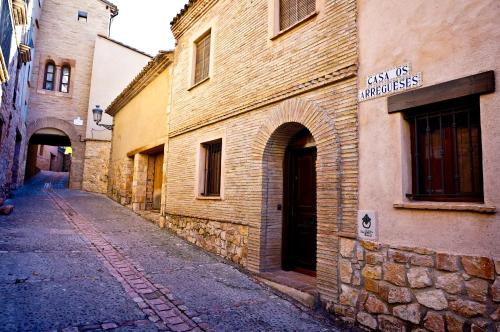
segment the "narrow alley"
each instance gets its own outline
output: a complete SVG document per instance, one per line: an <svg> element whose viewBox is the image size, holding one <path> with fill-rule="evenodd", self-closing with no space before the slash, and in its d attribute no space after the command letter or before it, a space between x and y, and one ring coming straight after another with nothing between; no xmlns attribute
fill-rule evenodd
<svg viewBox="0 0 500 332"><path fill-rule="evenodd" d="M234 267L146 221L124 207L103 196L64 188L67 174L43 171L17 191L14 200L16 208L12 215L0 218L0 331L154 331L161 330L184 331L214 330L221 331L335 331L334 326L319 314L311 312L277 296Z"/></svg>

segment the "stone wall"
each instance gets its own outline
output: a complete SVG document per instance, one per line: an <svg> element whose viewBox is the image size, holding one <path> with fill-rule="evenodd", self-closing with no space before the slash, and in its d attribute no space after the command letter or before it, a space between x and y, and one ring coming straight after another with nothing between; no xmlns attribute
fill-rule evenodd
<svg viewBox="0 0 500 332"><path fill-rule="evenodd" d="M86 140L86 145L84 161L83 190L92 192L105 194L107 192L108 180L108 176L111 142L107 141Z"/></svg>
<svg viewBox="0 0 500 332"><path fill-rule="evenodd" d="M24 121L25 113L25 108L24 101L20 98L23 81L16 82L16 75L22 76L26 70L24 65L18 69L17 64L18 55L15 51L9 66L8 64L10 80L1 86L1 90L0 119L3 124L0 133L0 198L4 198L9 194L11 189L17 188L24 181L25 157L27 140L26 133L26 125ZM14 101L14 93L17 89L17 97Z"/></svg>
<svg viewBox="0 0 500 332"><path fill-rule="evenodd" d="M242 265L246 265L247 255L247 249L249 229L248 226L191 217L172 215L165 216L165 224L163 225L188 241L210 252L214 253L234 262Z"/></svg>
<svg viewBox="0 0 500 332"><path fill-rule="evenodd" d="M146 193L147 177L148 159L148 155L144 154L137 153L134 157L132 185L132 207L134 211L145 210L146 206Z"/></svg>
<svg viewBox="0 0 500 332"><path fill-rule="evenodd" d="M378 243L341 238L339 263L341 292L338 303L329 305L329 310L341 316L347 321L354 322L371 330L392 331L415 331L420 328L436 332L445 331L492 331L500 329L500 260L494 260L488 257L466 256L453 255L420 248L382 245Z"/></svg>
<svg viewBox="0 0 500 332"><path fill-rule="evenodd" d="M116 160L109 165L109 172L108 187L107 192L109 197L123 205L127 205L132 203L132 179L134 167L134 159L126 157L119 160Z"/></svg>

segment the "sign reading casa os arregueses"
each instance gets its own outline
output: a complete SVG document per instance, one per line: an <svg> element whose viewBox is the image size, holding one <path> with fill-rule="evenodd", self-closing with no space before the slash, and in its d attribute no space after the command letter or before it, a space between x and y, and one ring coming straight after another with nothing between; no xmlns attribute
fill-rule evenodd
<svg viewBox="0 0 500 332"><path fill-rule="evenodd" d="M359 101L363 101L396 93L418 87L422 85L422 73L411 74L411 65L408 63L368 76L366 80L366 88L359 90L358 99Z"/></svg>

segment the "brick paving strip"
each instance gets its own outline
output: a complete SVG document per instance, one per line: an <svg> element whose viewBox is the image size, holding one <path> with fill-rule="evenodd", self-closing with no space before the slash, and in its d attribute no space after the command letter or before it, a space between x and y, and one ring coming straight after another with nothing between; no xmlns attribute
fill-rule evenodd
<svg viewBox="0 0 500 332"><path fill-rule="evenodd" d="M129 257L116 248L100 234L98 230L84 217L74 210L66 200L52 190L49 185L43 189L53 201L57 207L63 211L68 221L73 224L82 237L95 249L98 257L110 272L121 284L127 293L152 322L161 330L178 332L191 331L204 331L208 330L208 325L199 318L195 312L191 311L177 299L175 299L170 290L163 286L152 282L138 265L133 263ZM119 327L121 323L111 322L102 325L100 329L107 330ZM69 327L61 331L85 331L88 327ZM135 325L144 323L143 321L131 322Z"/></svg>

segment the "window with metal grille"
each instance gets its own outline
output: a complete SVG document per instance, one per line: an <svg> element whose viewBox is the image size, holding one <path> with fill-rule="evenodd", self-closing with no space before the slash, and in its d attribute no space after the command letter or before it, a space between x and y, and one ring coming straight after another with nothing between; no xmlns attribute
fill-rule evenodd
<svg viewBox="0 0 500 332"><path fill-rule="evenodd" d="M205 154L205 161L203 190L202 195L205 196L220 196L221 174L221 166L222 144L222 139L213 141L202 144Z"/></svg>
<svg viewBox="0 0 500 332"><path fill-rule="evenodd" d="M209 73L210 55L210 46L211 36L210 32L205 36L203 37L195 43L196 50L195 61L195 66L194 85L209 77Z"/></svg>
<svg viewBox="0 0 500 332"><path fill-rule="evenodd" d="M414 108L407 111L405 115L410 124L412 157L412 173L413 193L409 197L416 200L447 201L468 201L483 202L483 192L481 136L479 101L479 96L476 95Z"/></svg>
<svg viewBox="0 0 500 332"><path fill-rule="evenodd" d="M60 91L66 93L70 92L69 91L70 79L70 68L68 65L64 65L61 70L61 74Z"/></svg>
<svg viewBox="0 0 500 332"><path fill-rule="evenodd" d="M55 64L52 62L48 62L45 67L44 83L43 88L46 90L54 90L54 86L55 68Z"/></svg>
<svg viewBox="0 0 500 332"><path fill-rule="evenodd" d="M291 26L305 18L311 14L315 12L316 2L315 0L280 0L279 7L280 29L281 31Z"/></svg>

